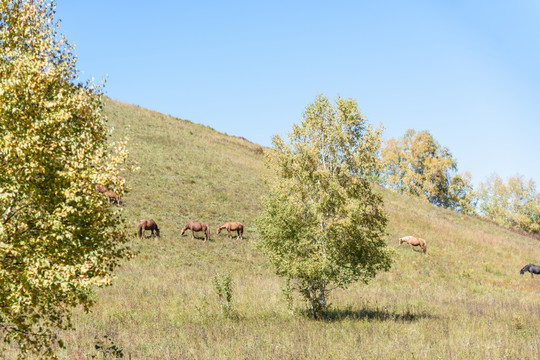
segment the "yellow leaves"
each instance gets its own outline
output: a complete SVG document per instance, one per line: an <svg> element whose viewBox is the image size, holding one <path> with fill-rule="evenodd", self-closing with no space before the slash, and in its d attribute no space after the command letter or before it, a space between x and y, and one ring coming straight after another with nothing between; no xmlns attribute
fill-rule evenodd
<svg viewBox="0 0 540 360"><path fill-rule="evenodd" d="M89 272L92 268L94 264L90 261L86 261L81 268L80 272L84 275L85 274Z"/></svg>
<svg viewBox="0 0 540 360"><path fill-rule="evenodd" d="M540 233L540 195L536 191L536 186L533 180L525 181L522 176L510 177L506 183L499 176L494 174L484 182L481 183L477 192L480 203L479 208L482 215L502 225L514 227L530 232Z"/></svg>
<svg viewBox="0 0 540 360"><path fill-rule="evenodd" d="M0 178L0 280L10 279L9 294L0 294L0 299L10 298L13 302L1 303L3 320L30 327L39 322L43 337L38 340L20 337L21 344L39 349L54 343L54 332L49 328L65 326L64 320L69 318L69 308L81 304L86 307L91 303L87 295L92 287L110 284L113 270L119 259L130 255L124 247L127 238L120 227L121 221L116 212L94 189L95 183L116 184L118 174L127 157L126 142L107 147L107 136L100 108L101 104L100 89L92 84L76 84L75 58L64 38L57 36L53 19L55 6L48 1L23 0L16 7L2 9L1 20L12 25L0 29L0 40L4 46L0 50L0 161L2 168ZM24 316L35 312L37 317Z"/></svg>
<svg viewBox="0 0 540 360"><path fill-rule="evenodd" d="M47 108L52 108L56 106L56 102L52 101L48 101L44 102L44 107Z"/></svg>
<svg viewBox="0 0 540 360"><path fill-rule="evenodd" d="M416 132L410 128L401 139L389 139L381 152L385 182L387 186L401 192L417 196L434 204L459 211L469 209L470 199L468 195L471 190L465 182L461 182L461 187L456 186L459 179L456 179L457 166L449 150L437 143L433 137L426 131Z"/></svg>

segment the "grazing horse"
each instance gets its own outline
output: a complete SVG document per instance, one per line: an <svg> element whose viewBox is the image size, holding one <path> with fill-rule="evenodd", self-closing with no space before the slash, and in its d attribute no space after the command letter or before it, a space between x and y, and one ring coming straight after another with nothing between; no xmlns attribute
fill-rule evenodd
<svg viewBox="0 0 540 360"><path fill-rule="evenodd" d="M182 228L181 235L185 235L184 234L187 229L191 229L192 239L193 241L194 237L193 233L202 231L204 233L204 237L205 241L209 240L209 233L208 226L205 224L200 222L190 221Z"/></svg>
<svg viewBox="0 0 540 360"><path fill-rule="evenodd" d="M426 241L424 239L418 238L411 236L407 236L399 239L399 245L400 245L405 242L409 244L409 245L413 250L413 246L420 246L421 249L423 253L426 253L427 247Z"/></svg>
<svg viewBox="0 0 540 360"><path fill-rule="evenodd" d="M222 231L220 230L226 229L228 232L228 239L232 239L231 231L237 231L237 240L239 239L243 239L243 224L239 222L227 222L218 228L217 233L218 234Z"/></svg>
<svg viewBox="0 0 540 360"><path fill-rule="evenodd" d="M142 239L145 234L146 229L147 230L151 230L151 236L153 239L154 235L154 230L158 238L159 236L160 238L160 232L156 222L152 219L149 220L140 220L138 224L138 233L139 239Z"/></svg>
<svg viewBox="0 0 540 360"><path fill-rule="evenodd" d="M113 191L111 190L107 190L102 194L106 196L110 204L113 198L116 201L117 205L121 205L121 200L119 195Z"/></svg>
<svg viewBox="0 0 540 360"><path fill-rule="evenodd" d="M121 200L119 195L110 188L115 188L111 185L110 184L108 188L102 185L96 184L95 187L96 192L102 194L107 198L110 203L113 198L119 206L120 204L121 206Z"/></svg>
<svg viewBox="0 0 540 360"><path fill-rule="evenodd" d="M529 271L531 275L531 278L533 278L533 274L540 274L540 266L532 264L529 264L525 266L520 270L520 274L522 275L527 271Z"/></svg>

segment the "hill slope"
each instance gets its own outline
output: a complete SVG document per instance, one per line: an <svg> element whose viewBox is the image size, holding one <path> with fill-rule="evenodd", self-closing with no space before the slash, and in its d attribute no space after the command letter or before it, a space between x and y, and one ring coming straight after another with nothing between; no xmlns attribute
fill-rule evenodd
<svg viewBox="0 0 540 360"><path fill-rule="evenodd" d="M259 209L260 196L265 192L264 176L268 175L263 163L261 147L244 140L219 133L210 128L108 99L105 110L116 139L129 136L130 162L139 165L140 171L124 175L132 191L125 197L125 212L138 256L120 269L114 286L97 291L98 301L90 314L77 313L74 322L76 330L64 335L68 348L59 355L65 359L88 358L115 346L134 359L289 359L414 358L431 359L540 358L540 320L539 280L519 275L519 269L528 262L540 262L539 242L510 232L478 219L457 214L381 189L389 217L388 244L395 249L395 262L390 272L379 274L369 285L357 284L345 291L335 291L331 296L333 317L323 322L291 315L281 291L284 282L274 275L267 261L252 245L254 239L253 220ZM212 279L229 273L233 280L234 318L223 318ZM207 222L211 229L211 242L180 235L181 227L190 219ZM162 230L162 239L135 239L137 219L154 218ZM223 234L215 235L216 228L224 221L242 221L246 225L244 241L228 240ZM426 257L397 243L398 237L409 234L426 238L428 245Z"/></svg>

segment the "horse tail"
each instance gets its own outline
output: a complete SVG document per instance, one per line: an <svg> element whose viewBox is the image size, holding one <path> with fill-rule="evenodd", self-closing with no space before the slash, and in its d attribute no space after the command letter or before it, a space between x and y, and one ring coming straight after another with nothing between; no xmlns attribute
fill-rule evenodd
<svg viewBox="0 0 540 360"><path fill-rule="evenodd" d="M139 224L138 229L138 235L140 240L142 237L143 232L142 230L142 226L143 225Z"/></svg>

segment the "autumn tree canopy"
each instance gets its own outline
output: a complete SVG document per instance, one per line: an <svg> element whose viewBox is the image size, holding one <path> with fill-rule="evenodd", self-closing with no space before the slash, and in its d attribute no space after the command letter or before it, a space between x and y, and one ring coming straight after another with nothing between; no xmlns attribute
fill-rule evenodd
<svg viewBox="0 0 540 360"><path fill-rule="evenodd" d="M498 175L494 174L479 185L478 191L479 205L479 213L483 216L502 225L513 227L529 232L540 234L540 194L536 192L536 185L533 180L526 181L522 176L518 176L510 177L506 183Z"/></svg>
<svg viewBox="0 0 540 360"><path fill-rule="evenodd" d="M441 146L428 131L417 132L411 129L398 139L392 138L387 140L381 152L383 183L390 188L396 191L420 197L435 205L466 213L474 213L474 195L472 190L471 177L469 173L457 174L457 163L448 148Z"/></svg>
<svg viewBox="0 0 540 360"><path fill-rule="evenodd" d="M31 352L53 358L57 329L70 328L70 310L79 304L86 308L92 305L92 288L110 283L113 271L121 260L130 254L125 246L126 238L119 208L111 205L104 196L95 191L95 185L114 186L126 153L121 144L112 150L107 142L107 132L103 115L101 88L78 80L75 56L69 43L58 32L58 26L54 19L54 2L42 0L0 0L0 335L4 341L17 343L22 353ZM114 190L122 196L121 187Z"/></svg>

